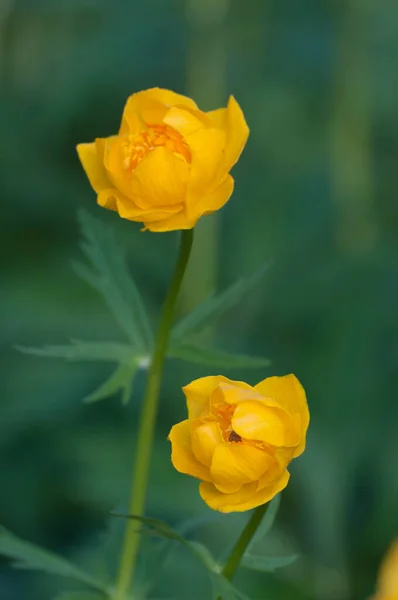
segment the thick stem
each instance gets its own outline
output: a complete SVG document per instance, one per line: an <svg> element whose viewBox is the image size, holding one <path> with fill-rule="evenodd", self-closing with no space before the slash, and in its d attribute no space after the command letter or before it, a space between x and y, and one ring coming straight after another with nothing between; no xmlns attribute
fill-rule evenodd
<svg viewBox="0 0 398 600"><path fill-rule="evenodd" d="M231 580L239 567L242 558L256 531L260 524L269 504L264 504L255 509L231 552L229 557L222 571L222 573L226 579Z"/></svg>
<svg viewBox="0 0 398 600"><path fill-rule="evenodd" d="M142 516L144 511L151 455L156 419L158 402L164 362L177 299L190 254L193 240L193 229L182 231L182 236L179 255L163 308L156 341L148 376L147 384L138 431L138 436L135 456L129 513L136 516ZM124 600L128 597L129 591L132 586L140 539L137 529L137 523L133 520L127 520L124 542L121 557L119 572L114 599L119 600Z"/></svg>

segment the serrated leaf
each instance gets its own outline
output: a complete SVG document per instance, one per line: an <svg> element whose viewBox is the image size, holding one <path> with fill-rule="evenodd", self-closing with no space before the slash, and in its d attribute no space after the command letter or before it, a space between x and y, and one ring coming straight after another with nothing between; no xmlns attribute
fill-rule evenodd
<svg viewBox="0 0 398 600"><path fill-rule="evenodd" d="M50 574L57 575L75 580L103 593L108 593L107 587L103 582L99 581L83 571L76 567L66 559L19 538L4 528L0 526L0 554L13 560L13 567L21 569L42 571Z"/></svg>
<svg viewBox="0 0 398 600"><path fill-rule="evenodd" d="M100 594L84 591L65 591L57 595L54 600L103 600L105 596Z"/></svg>
<svg viewBox="0 0 398 600"><path fill-rule="evenodd" d="M268 270L270 265L268 264L249 277L239 280L222 292L211 296L201 304L175 326L172 333L172 339L177 340L185 340L200 331L212 321L221 315L222 313L236 305L243 296L258 283Z"/></svg>
<svg viewBox="0 0 398 600"><path fill-rule="evenodd" d="M273 498L269 504L266 512L249 545L248 546L247 551L248 555L250 552L256 545L261 540L266 537L271 530L275 521L279 509L281 498L281 494L278 494Z"/></svg>
<svg viewBox="0 0 398 600"><path fill-rule="evenodd" d="M129 362L136 352L131 345L111 342L89 342L72 339L70 344L66 345L46 345L42 347L32 347L16 346L15 348L23 353L42 357L57 358L63 358L70 361L94 361L117 362L122 363Z"/></svg>
<svg viewBox="0 0 398 600"><path fill-rule="evenodd" d="M242 566L252 570L260 571L265 572L273 572L278 569L285 567L293 563L298 559L298 555L283 556L281 557L265 556L250 554L245 554L242 560Z"/></svg>
<svg viewBox="0 0 398 600"><path fill-rule="evenodd" d="M81 263L74 264L76 273L102 294L115 319L137 350L146 353L150 352L152 345L152 333L148 317L140 294L128 270L124 255L117 243L112 230L84 210L80 210L78 215L82 231L86 241L81 243L81 250L91 264L92 269Z"/></svg>
<svg viewBox="0 0 398 600"><path fill-rule="evenodd" d="M83 402L88 403L93 403L110 397L118 393L121 393L122 404L125 405L129 402L132 392L132 386L134 377L137 372L139 367L138 363L136 363L131 365L121 364L116 369L98 388L83 399Z"/></svg>
<svg viewBox="0 0 398 600"><path fill-rule="evenodd" d="M272 363L266 358L235 354L219 350L208 348L193 344L185 344L179 345L174 343L169 350L168 354L172 357L181 359L190 362L218 368L230 369L247 368L259 368L268 366Z"/></svg>

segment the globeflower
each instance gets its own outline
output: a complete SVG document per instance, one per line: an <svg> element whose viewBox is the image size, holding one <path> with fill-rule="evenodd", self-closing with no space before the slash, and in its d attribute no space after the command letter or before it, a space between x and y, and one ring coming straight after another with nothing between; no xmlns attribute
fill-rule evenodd
<svg viewBox="0 0 398 600"><path fill-rule="evenodd" d="M382 563L378 577L377 592L373 599L374 600L398 600L398 539L395 539L391 545Z"/></svg>
<svg viewBox="0 0 398 600"><path fill-rule="evenodd" d="M173 426L169 435L172 446L172 463L177 470L201 480L199 490L202 498L211 508L222 512L245 511L268 502L287 485L289 478L287 467L291 460L299 456L305 449L307 428L309 424L309 412L305 392L297 378L292 374L281 377L269 377L253 387L243 382L230 380L222 376L211 376L198 379L183 388L187 403L188 419Z"/></svg>
<svg viewBox="0 0 398 600"><path fill-rule="evenodd" d="M122 218L143 223L145 228L154 231L166 231L193 228L200 217L218 210L225 204L232 194L234 181L229 172L238 159L246 142L249 132L243 113L235 99L231 95L227 107L208 112L201 111L192 99L165 89L154 88L133 94L127 101L118 134L105 138L97 138L93 143L82 143L77 146L78 155L90 182L97 195L97 202L101 206L118 212Z"/></svg>

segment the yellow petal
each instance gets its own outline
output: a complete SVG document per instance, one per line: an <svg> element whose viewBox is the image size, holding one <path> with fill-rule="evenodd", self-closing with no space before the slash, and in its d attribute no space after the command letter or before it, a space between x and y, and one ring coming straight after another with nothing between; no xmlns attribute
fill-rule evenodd
<svg viewBox="0 0 398 600"><path fill-rule="evenodd" d="M124 149L126 145L126 136L112 136L107 138L104 149L104 163L107 173L109 179L113 184L116 189L120 190L125 197L132 198L132 184L131 186L132 173L124 164L126 158Z"/></svg>
<svg viewBox="0 0 398 600"><path fill-rule="evenodd" d="M255 386L255 389L264 396L276 400L290 415L299 414L300 418L301 438L293 457L299 456L304 451L306 442L306 433L308 428L310 417L305 392L298 379L292 374L281 377L271 377L264 380Z"/></svg>
<svg viewBox="0 0 398 600"><path fill-rule="evenodd" d="M292 459L293 455L293 448L278 448L274 450L272 455L273 459L273 463L269 467L265 473L261 476L258 482L257 490L261 490L262 488L267 487L282 476L283 473Z"/></svg>
<svg viewBox="0 0 398 600"><path fill-rule="evenodd" d="M161 232L179 230L188 229L192 229L195 225L197 221L197 218L193 219L188 217L185 208L181 208L178 212L161 220L151 221L145 223L147 229L154 232Z"/></svg>
<svg viewBox="0 0 398 600"><path fill-rule="evenodd" d="M143 208L138 204L139 198L134 196L134 199L128 198L119 193L117 203L117 209L121 217L129 220L141 222L146 224L152 221L158 222L159 219L166 219L182 210L182 207L177 205L172 207L164 207L160 208L152 207L148 208Z"/></svg>
<svg viewBox="0 0 398 600"><path fill-rule="evenodd" d="M147 201L154 207L171 207L185 202L187 182L188 178L188 166L184 159L179 157L164 147L158 147L150 152L142 161L134 171L131 183L132 194L140 197Z"/></svg>
<svg viewBox="0 0 398 600"><path fill-rule="evenodd" d="M208 467L210 467L214 452L217 446L223 443L223 439L219 425L215 421L202 423L199 420L199 424L195 423L191 427L192 449L195 456L201 463Z"/></svg>
<svg viewBox="0 0 398 600"><path fill-rule="evenodd" d="M243 382L237 381L223 380L219 384L212 394L212 402L216 403L223 402L233 405L250 400L262 400L262 395L251 386Z"/></svg>
<svg viewBox="0 0 398 600"><path fill-rule="evenodd" d="M202 498L210 508L225 513L246 511L268 502L288 485L289 478L289 474L286 470L279 480L270 485L259 490L256 487L256 483L247 484L238 491L230 494L225 494L219 491L215 486L210 483L201 483L199 487L200 494Z"/></svg>
<svg viewBox="0 0 398 600"><path fill-rule="evenodd" d="M227 128L227 108L221 108L211 111L207 112L206 115L218 128L226 130Z"/></svg>
<svg viewBox="0 0 398 600"><path fill-rule="evenodd" d="M107 209L116 211L118 210L117 205L119 194L117 190L113 188L108 188L110 189L101 190L97 197L97 203L102 207Z"/></svg>
<svg viewBox="0 0 398 600"><path fill-rule="evenodd" d="M204 114L199 111L193 111L175 106L174 106L168 110L162 121L167 125L178 131L184 138L197 132L198 130L206 128L206 121L203 120Z"/></svg>
<svg viewBox="0 0 398 600"><path fill-rule="evenodd" d="M113 187L107 175L103 161L103 149L105 140L98 139L96 142L78 144L77 149L78 155L84 169L92 187L98 193L102 190Z"/></svg>
<svg viewBox="0 0 398 600"><path fill-rule="evenodd" d="M217 386L222 382L227 382L234 383L223 376L209 376L207 377L200 378L193 381L182 389L185 395L187 404L189 418L192 419L197 418L209 412L209 400L210 396Z"/></svg>
<svg viewBox="0 0 398 600"><path fill-rule="evenodd" d="M398 540L395 540L390 547L384 559L379 573L378 582L378 592L380 596L380 600L396 600L398 597Z"/></svg>
<svg viewBox="0 0 398 600"><path fill-rule="evenodd" d="M299 445L300 433L292 419L285 411L269 406L257 401L246 401L238 404L232 418L232 428L243 438L250 440L258 440L271 445L279 447L284 446L290 447Z"/></svg>
<svg viewBox="0 0 398 600"><path fill-rule="evenodd" d="M168 90L157 88L154 88L136 93L129 97L125 106L121 124L120 133L131 133L145 129L145 124L153 124L161 122L171 106L185 106L193 110L197 109L196 103L192 100L184 96Z"/></svg>
<svg viewBox="0 0 398 600"><path fill-rule="evenodd" d="M227 128L227 134L224 163L226 169L228 172L237 161L246 143L249 134L249 130L242 111L239 105L233 96L230 96L227 108L226 124Z"/></svg>
<svg viewBox="0 0 398 600"><path fill-rule="evenodd" d="M168 437L172 444L172 454L171 458L173 465L177 471L190 475L203 481L211 481L209 469L207 468L196 459L192 451L191 445L190 424L189 420L186 420L173 426Z"/></svg>
<svg viewBox="0 0 398 600"><path fill-rule="evenodd" d="M201 198L209 189L214 189L225 177L228 171L221 168L224 160L224 156L226 141L226 135L223 130L214 128L202 128L189 135L184 136L191 152L191 164L188 187L188 203Z"/></svg>
<svg viewBox="0 0 398 600"><path fill-rule="evenodd" d="M196 215L196 220L205 214L210 214L220 209L229 199L232 194L234 187L234 179L228 174L225 179L212 191L205 194L200 198L194 201L188 202L187 209L190 215Z"/></svg>
<svg viewBox="0 0 398 600"><path fill-rule="evenodd" d="M238 490L245 484L256 481L256 483L266 470L274 463L274 459L262 449L241 443L225 443L217 446L214 450L213 459L211 464L210 471L214 485L222 492L230 492Z"/></svg>

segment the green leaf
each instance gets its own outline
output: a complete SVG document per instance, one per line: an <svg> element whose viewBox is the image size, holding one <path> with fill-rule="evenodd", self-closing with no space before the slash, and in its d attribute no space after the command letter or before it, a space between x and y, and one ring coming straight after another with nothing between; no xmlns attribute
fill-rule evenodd
<svg viewBox="0 0 398 600"><path fill-rule="evenodd" d="M260 357L254 357L246 355L241 355L203 347L193 344L186 344L178 345L174 343L169 350L168 354L172 357L181 359L190 362L220 368L230 369L247 368L257 368L270 366L271 362L268 359Z"/></svg>
<svg viewBox="0 0 398 600"><path fill-rule="evenodd" d="M30 347L16 346L16 349L24 353L41 357L62 358L72 361L83 361L128 362L136 352L131 345L111 342L89 342L72 339L70 344L66 345L47 345L40 348Z"/></svg>
<svg viewBox="0 0 398 600"><path fill-rule="evenodd" d="M98 388L83 399L84 403L94 403L114 395L120 392L121 394L122 403L125 405L129 402L132 392L132 386L134 377L139 367L137 363L128 365L123 364L119 365L106 381L102 383Z"/></svg>
<svg viewBox="0 0 398 600"><path fill-rule="evenodd" d="M19 538L1 526L0 531L0 554L12 559L14 568L33 570L38 570L51 574L69 578L82 583L94 589L106 594L108 593L107 586L102 582L97 580L75 566L67 560L57 555L32 544Z"/></svg>
<svg viewBox="0 0 398 600"><path fill-rule="evenodd" d="M281 494L274 497L270 503L269 502L268 508L262 520L247 549L247 553L250 554L251 549L261 540L266 537L271 530L275 521L279 509L281 498Z"/></svg>
<svg viewBox="0 0 398 600"><path fill-rule="evenodd" d="M134 377L139 368L148 368L149 358L143 355L138 355L136 350L130 345L110 342L85 342L78 340L72 340L70 345L45 346L41 348L16 347L16 349L28 354L45 357L62 358L72 361L97 361L118 362L117 367L107 380L85 398L83 402L92 403L104 399L121 392L123 404L127 404L131 396Z"/></svg>
<svg viewBox="0 0 398 600"><path fill-rule="evenodd" d="M81 249L92 268L80 263L74 263L76 273L102 294L115 319L138 351L149 354L152 346L152 333L148 317L140 294L129 272L124 254L118 245L112 230L82 209L78 214L82 232L86 241L81 243Z"/></svg>
<svg viewBox="0 0 398 600"><path fill-rule="evenodd" d="M220 574L211 574L212 588L212 600L250 600L248 596L239 591L233 584Z"/></svg>
<svg viewBox="0 0 398 600"><path fill-rule="evenodd" d="M141 530L139 533L152 533L162 538L178 542L187 548L210 572L219 573L219 564L215 561L210 552L206 547L199 543L189 541L173 528L163 521L157 519L132 515L128 515L114 514L114 516L136 520L146 526L146 529Z"/></svg>
<svg viewBox="0 0 398 600"><path fill-rule="evenodd" d="M266 264L254 274L247 278L241 279L222 292L211 296L201 304L175 326L172 333L172 339L177 340L183 340L202 330L206 326L213 320L220 316L222 313L236 305L244 295L257 284L268 270L270 265Z"/></svg>
<svg viewBox="0 0 398 600"><path fill-rule="evenodd" d="M104 596L99 594L85 591L65 591L56 596L55 600L103 600Z"/></svg>
<svg viewBox="0 0 398 600"><path fill-rule="evenodd" d="M273 572L278 569L289 565L296 561L299 557L298 555L294 555L278 557L247 554L245 554L242 560L242 566L252 570L260 571L265 572Z"/></svg>

